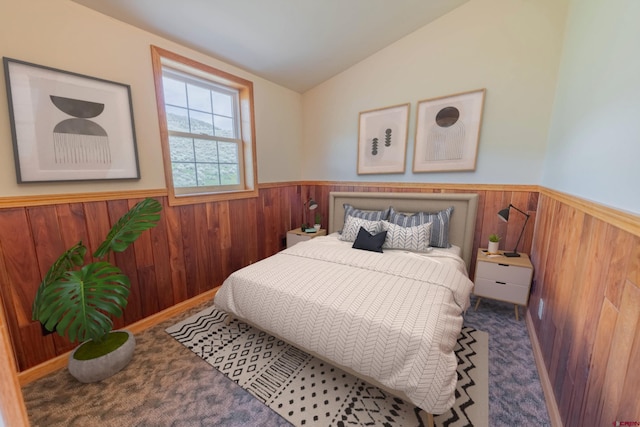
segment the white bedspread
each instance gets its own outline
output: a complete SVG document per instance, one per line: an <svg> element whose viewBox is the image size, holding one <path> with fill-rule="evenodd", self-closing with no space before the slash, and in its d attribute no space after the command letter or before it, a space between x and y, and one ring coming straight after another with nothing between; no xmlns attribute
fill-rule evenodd
<svg viewBox="0 0 640 427"><path fill-rule="evenodd" d="M299 347L375 380L410 399L416 406L435 414L443 413L453 405L457 362L453 349L462 326L462 313L468 306L472 283L467 277L463 261L449 251L434 250L426 255L386 249L383 254L350 248L352 243L339 241L335 236L325 236L300 243L273 256L235 272L227 279L215 297L215 305Z"/></svg>

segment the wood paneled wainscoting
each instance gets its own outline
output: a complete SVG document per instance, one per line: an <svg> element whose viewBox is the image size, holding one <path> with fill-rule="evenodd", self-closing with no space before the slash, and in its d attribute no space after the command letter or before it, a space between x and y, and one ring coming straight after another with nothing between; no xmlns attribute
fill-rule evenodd
<svg viewBox="0 0 640 427"><path fill-rule="evenodd" d="M298 215L292 220L291 213L301 211L292 209L291 201L298 205L300 186L288 185L261 190L258 198L170 207L165 196L154 197L163 204L162 218L158 226L143 234L126 253L116 254L115 263L131 278L131 291L128 305L122 318L114 320L116 329L131 324L216 287L233 271L282 250L285 233L299 222ZM93 201L57 201L53 205L39 202L32 206L0 208L0 289L18 368L23 371L71 350L75 346L56 334L43 335L39 323L31 321L31 306L37 287L50 266L63 251L80 240L86 243L91 254L98 247L115 221L146 195L137 195L131 198Z"/></svg>
<svg viewBox="0 0 640 427"><path fill-rule="evenodd" d="M324 228L328 225L329 192L334 191L434 192L472 192L480 195L474 248L484 247L489 234L496 232L505 236L501 247L512 249L520 232L524 218L516 218L508 223L498 221L497 212L511 203L531 214L520 248L524 253L530 251L538 199L537 187L507 186L344 183L320 182L294 182L273 184L261 184L258 198L169 207L165 193L141 192L114 195L59 196L18 201L0 201L0 289L18 369L23 372L69 351L74 346L56 334L43 335L39 323L31 321L31 306L37 287L51 264L64 250L80 240L88 244L91 253L95 250L115 221L143 197L153 196L163 204L162 219L157 227L143 234L126 253L116 255L116 263L131 279L131 295L123 317L114 321L117 328L132 324L217 287L233 271L284 249L286 232L301 225L304 201L313 196L318 202Z"/></svg>
<svg viewBox="0 0 640 427"><path fill-rule="evenodd" d="M640 400L637 395L640 382L640 218L597 206L553 191L541 189L532 254L534 269L534 284L529 303L528 320L533 326L547 376L544 380L555 396L559 416L564 427L616 425L615 421L640 422Z"/></svg>

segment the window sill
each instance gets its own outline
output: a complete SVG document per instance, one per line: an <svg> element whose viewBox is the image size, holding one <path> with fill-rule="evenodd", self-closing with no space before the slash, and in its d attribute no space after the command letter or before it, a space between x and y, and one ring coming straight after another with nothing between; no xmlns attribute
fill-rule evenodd
<svg viewBox="0 0 640 427"><path fill-rule="evenodd" d="M211 202L216 202L241 199L256 198L259 194L259 190L254 189L252 190L235 191L207 194L203 194L185 195L177 196L173 194L168 194L168 200L169 206L178 206Z"/></svg>

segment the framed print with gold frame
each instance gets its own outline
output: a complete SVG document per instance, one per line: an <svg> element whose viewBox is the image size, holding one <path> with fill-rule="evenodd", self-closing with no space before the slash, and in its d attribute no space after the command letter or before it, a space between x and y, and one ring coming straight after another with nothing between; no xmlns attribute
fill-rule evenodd
<svg viewBox="0 0 640 427"><path fill-rule="evenodd" d="M380 174L405 173L405 165L408 128L408 120L410 103L361 112L359 116L358 147L358 155L357 174Z"/></svg>
<svg viewBox="0 0 640 427"><path fill-rule="evenodd" d="M485 89L468 92L420 101L418 102L417 111L413 172L462 171L470 171L475 170L483 107Z"/></svg>

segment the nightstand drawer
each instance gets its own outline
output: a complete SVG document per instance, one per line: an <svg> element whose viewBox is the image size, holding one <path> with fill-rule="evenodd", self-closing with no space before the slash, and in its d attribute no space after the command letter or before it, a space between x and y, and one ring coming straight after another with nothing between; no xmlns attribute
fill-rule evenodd
<svg viewBox="0 0 640 427"><path fill-rule="evenodd" d="M286 235L286 244L287 248L288 248L298 243L309 240L316 237L321 236L326 236L326 229L321 229L314 233L309 233L303 232L299 229L290 230Z"/></svg>
<svg viewBox="0 0 640 427"><path fill-rule="evenodd" d="M490 280L483 278L476 278L474 289L474 295L499 300L521 305L527 305L529 294L529 285L524 286L511 283L494 280Z"/></svg>
<svg viewBox="0 0 640 427"><path fill-rule="evenodd" d="M291 233L287 233L286 238L286 244L287 248L288 248L300 242L309 240L311 238L308 236L304 235L300 235Z"/></svg>
<svg viewBox="0 0 640 427"><path fill-rule="evenodd" d="M531 278L532 270L528 268L492 262L477 262L476 278L497 279L501 281L525 286L529 286Z"/></svg>

